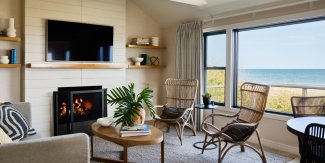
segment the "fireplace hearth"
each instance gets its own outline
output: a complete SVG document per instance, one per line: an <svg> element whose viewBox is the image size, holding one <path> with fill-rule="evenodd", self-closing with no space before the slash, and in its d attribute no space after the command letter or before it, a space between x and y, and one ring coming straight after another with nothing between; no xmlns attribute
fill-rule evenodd
<svg viewBox="0 0 325 163"><path fill-rule="evenodd" d="M74 133L85 133L90 134L90 127L91 123L95 122L98 118L107 116L107 106L106 101L107 89L103 89L102 86L83 86L79 87L59 87L57 91L53 92L54 124L54 135L62 135Z"/></svg>

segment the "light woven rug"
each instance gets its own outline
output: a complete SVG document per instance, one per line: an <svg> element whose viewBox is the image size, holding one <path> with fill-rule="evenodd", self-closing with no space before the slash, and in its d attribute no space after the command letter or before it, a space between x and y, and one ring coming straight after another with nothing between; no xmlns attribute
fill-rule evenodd
<svg viewBox="0 0 325 163"><path fill-rule="evenodd" d="M198 131L197 136L193 136L191 131L187 130L185 131L183 141L183 145L181 146L175 130L171 129L169 133L165 133L165 163L217 163L217 149L207 150L202 155L200 150L193 147L193 143L204 140L204 134ZM145 163L160 163L160 143L155 145L142 146L128 147L128 161L132 162ZM104 157L112 159L120 159L123 148L120 146L97 137L94 137L94 156ZM245 152L240 152L240 147L235 147L230 150L223 160L223 163L258 163L262 162L259 156L252 150L248 148L245 148ZM265 152L268 163L283 163L292 160L293 158L288 157L266 151Z"/></svg>

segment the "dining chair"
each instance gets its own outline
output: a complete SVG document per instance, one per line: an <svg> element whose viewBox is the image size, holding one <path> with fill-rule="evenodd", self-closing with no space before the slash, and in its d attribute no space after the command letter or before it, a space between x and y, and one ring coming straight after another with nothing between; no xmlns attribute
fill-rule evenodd
<svg viewBox="0 0 325 163"><path fill-rule="evenodd" d="M325 96L316 96L310 97L294 96L290 98L292 99L291 100L293 115L296 119L296 117L313 116L325 116Z"/></svg>
<svg viewBox="0 0 325 163"><path fill-rule="evenodd" d="M169 126L175 126L177 134L182 145L183 136L184 128L187 127L191 129L194 135L196 135L195 126L193 118L193 108L197 93L198 80L194 80L176 79L169 78L165 81L166 93L166 105L156 107L162 109L162 113L159 115L155 115L154 127L155 126L162 122L168 125L167 131L169 131Z"/></svg>
<svg viewBox="0 0 325 163"><path fill-rule="evenodd" d="M325 161L325 125L315 123L311 123L306 127L303 142L303 146L302 150L300 163L324 163Z"/></svg>
<svg viewBox="0 0 325 163"><path fill-rule="evenodd" d="M202 124L202 130L206 133L204 143L202 150L202 154L207 146L218 143L218 163L221 163L223 159L227 153L230 149L236 146L240 146L243 153L245 151L244 146L246 146L254 150L261 158L264 163L266 163L266 159L261 142L257 128L262 117L264 113L268 94L269 90L269 86L260 84L246 82L241 85L241 105L238 113L234 115L220 114L211 114L205 118ZM219 116L229 118L235 118L235 119L222 128L219 128L210 123L209 119L214 116ZM245 142L252 136L254 132L256 133L261 152L259 151ZM208 136L212 138L208 142L207 140ZM232 143L232 145L227 148L228 143ZM225 142L223 148L221 142Z"/></svg>

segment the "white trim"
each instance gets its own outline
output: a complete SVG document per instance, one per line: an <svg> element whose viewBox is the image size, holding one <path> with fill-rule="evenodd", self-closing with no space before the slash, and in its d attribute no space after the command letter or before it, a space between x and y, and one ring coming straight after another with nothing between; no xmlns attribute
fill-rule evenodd
<svg viewBox="0 0 325 163"><path fill-rule="evenodd" d="M266 139L261 138L261 142L263 147L265 147L276 150L280 152L285 152L289 154L299 155L299 148L294 146L291 146L277 142ZM258 141L256 136L254 134L248 141L249 143L258 144Z"/></svg>

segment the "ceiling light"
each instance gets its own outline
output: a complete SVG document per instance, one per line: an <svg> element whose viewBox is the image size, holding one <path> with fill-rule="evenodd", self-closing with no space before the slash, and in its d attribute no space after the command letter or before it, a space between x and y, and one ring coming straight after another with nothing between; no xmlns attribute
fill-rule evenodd
<svg viewBox="0 0 325 163"><path fill-rule="evenodd" d="M172 1L181 3L188 4L197 6L201 6L207 4L206 0L169 0Z"/></svg>

